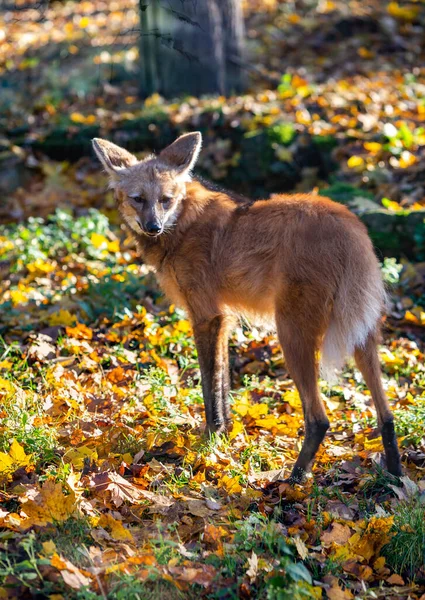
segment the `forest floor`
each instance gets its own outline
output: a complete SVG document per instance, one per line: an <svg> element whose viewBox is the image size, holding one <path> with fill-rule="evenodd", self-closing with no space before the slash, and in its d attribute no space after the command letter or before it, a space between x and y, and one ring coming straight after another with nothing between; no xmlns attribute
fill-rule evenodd
<svg viewBox="0 0 425 600"><path fill-rule="evenodd" d="M106 137L116 126L160 109L174 128L192 129L206 111L205 148L200 160L203 172L220 182L237 167L241 151L226 139L233 127L249 134L270 129L275 161L290 164L295 151L292 144L306 135L337 140L333 152L336 181L363 193L396 214L425 208L424 152L425 72L420 65L424 52L424 3L351 3L348 16L343 3L321 2L315 10L291 11L289 3L247 2L247 28L255 72L251 93L243 97L166 102L158 96L139 101L134 75L116 84L107 77L124 67L129 74L137 59L134 36L137 14L133 3L117 0L112 8L98 2L52 4L42 20L23 12L2 14L5 41L0 48L2 94L1 151L23 161L23 180L2 199L0 241L1 296L0 331L0 599L48 598L58 600L203 598L218 599L425 599L425 324L424 255L412 260L379 257L391 295L380 352L385 388L394 413L405 474L400 483L385 472L372 401L358 371L349 363L335 386L320 385L332 425L307 484L293 487L281 482L289 473L303 438L302 407L274 335L241 325L231 339L233 429L228 437L207 438L203 434L204 415L198 363L190 326L184 313L166 302L151 271L137 259L133 245L122 230L107 181L95 161L86 156L73 163L44 156L32 147L54 128L62 125L72 134L80 127L96 125ZM304 170L294 189L325 188L336 183L318 171ZM129 30L125 48L115 48L117 34Z"/></svg>

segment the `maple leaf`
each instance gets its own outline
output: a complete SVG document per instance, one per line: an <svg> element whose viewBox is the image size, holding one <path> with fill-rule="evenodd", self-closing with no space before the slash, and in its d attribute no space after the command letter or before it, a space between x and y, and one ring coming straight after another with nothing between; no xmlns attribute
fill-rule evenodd
<svg viewBox="0 0 425 600"><path fill-rule="evenodd" d="M125 501L132 502L138 502L143 497L142 490L138 489L135 485L128 481L118 474L114 472L107 471L92 475L90 482L90 486L94 492L103 494L107 491L109 493L111 500L115 505L117 507L121 506Z"/></svg>
<svg viewBox="0 0 425 600"><path fill-rule="evenodd" d="M22 514L25 518L23 522L23 527L28 528L36 525L41 526L45 526L49 523L63 522L77 513L78 508L74 492L65 495L61 484L48 479L40 489L32 489L26 492L26 494L20 498L22 505Z"/></svg>
<svg viewBox="0 0 425 600"><path fill-rule="evenodd" d="M31 461L31 455L26 455L22 446L15 440L13 440L8 453L0 452L0 480L7 481L12 479L12 474L19 468L28 466Z"/></svg>

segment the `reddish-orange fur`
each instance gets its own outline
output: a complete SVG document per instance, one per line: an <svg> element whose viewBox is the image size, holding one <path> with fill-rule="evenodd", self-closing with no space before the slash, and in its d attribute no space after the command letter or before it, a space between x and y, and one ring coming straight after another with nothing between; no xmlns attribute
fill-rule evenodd
<svg viewBox="0 0 425 600"><path fill-rule="evenodd" d="M389 470L399 476L401 472L391 413L381 385L376 346L379 316L384 307L384 295L378 264L365 227L347 208L328 199L314 195L276 195L272 199L248 203L207 187L198 181L188 181L187 175L201 142L189 134L178 140L158 157L137 164L132 161L125 170L115 172L114 186L121 213L136 239L143 259L156 268L158 279L168 297L187 310L193 325L201 369L208 429L221 431L230 419L227 394L229 388L227 338L236 314L246 314L274 320L288 367L302 398L306 427L305 442L292 474L292 480L299 480L310 466L329 425L317 385L318 372L317 351L322 348L331 365L345 358L344 354L353 352L373 395L384 440ZM145 234L147 220L155 218L164 232L154 238ZM143 207L138 208L128 196L137 188L143 191ZM159 202L164 193L173 198L161 212ZM108 148L95 148L105 166ZM168 221L173 227L167 231Z"/></svg>

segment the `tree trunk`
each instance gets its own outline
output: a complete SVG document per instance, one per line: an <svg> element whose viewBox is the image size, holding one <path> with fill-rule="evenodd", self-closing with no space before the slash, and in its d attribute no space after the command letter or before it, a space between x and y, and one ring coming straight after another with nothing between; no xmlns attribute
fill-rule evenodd
<svg viewBox="0 0 425 600"><path fill-rule="evenodd" d="M166 97L188 94L198 96L204 94L221 94L226 95L243 90L243 75L241 66L243 51L244 29L241 0L139 0L141 27L140 54L141 68L141 95L145 97L157 92Z"/></svg>

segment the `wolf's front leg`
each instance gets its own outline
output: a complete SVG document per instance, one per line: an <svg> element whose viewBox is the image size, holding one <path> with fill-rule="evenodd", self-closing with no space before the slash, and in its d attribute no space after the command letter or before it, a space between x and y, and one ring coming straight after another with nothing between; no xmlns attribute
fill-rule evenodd
<svg viewBox="0 0 425 600"><path fill-rule="evenodd" d="M227 347L227 329L224 316L217 316L211 319L200 322L194 321L193 326L199 361L201 371L203 395L205 407L207 432L224 432L230 419L227 396L229 384L229 379L226 372L228 368Z"/></svg>

